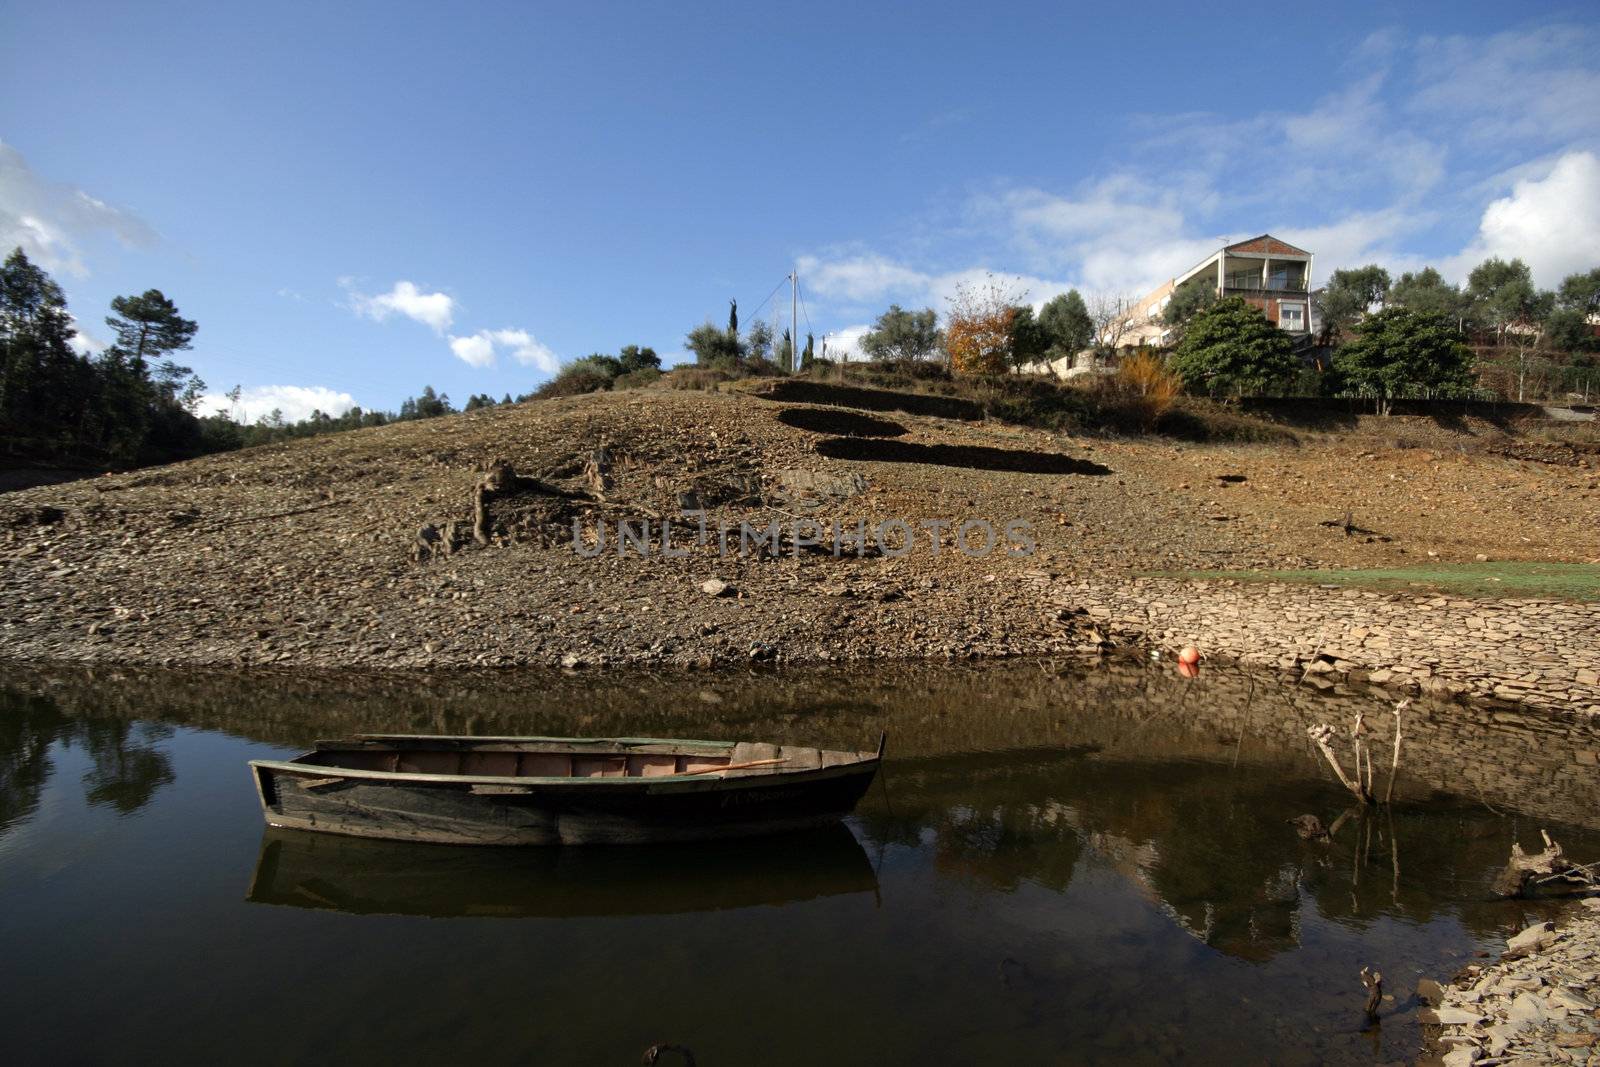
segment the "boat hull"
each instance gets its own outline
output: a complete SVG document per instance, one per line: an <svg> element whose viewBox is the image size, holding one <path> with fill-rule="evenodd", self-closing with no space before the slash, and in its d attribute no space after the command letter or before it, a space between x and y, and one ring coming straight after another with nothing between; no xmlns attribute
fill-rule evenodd
<svg viewBox="0 0 1600 1067"><path fill-rule="evenodd" d="M267 822L272 826L379 839L465 845L520 846L669 842L738 837L814 827L835 821L850 812L868 789L877 767L876 761L794 774L720 778L691 777L680 781L606 779L532 784L492 783L416 775L409 779L343 773L328 767L286 769L289 765L259 761L252 764Z"/></svg>

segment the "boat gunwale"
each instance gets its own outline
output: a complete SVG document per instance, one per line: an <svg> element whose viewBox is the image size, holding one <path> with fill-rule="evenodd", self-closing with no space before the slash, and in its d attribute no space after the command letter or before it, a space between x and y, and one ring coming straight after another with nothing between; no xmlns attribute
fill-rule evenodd
<svg viewBox="0 0 1600 1067"><path fill-rule="evenodd" d="M535 777L433 774L417 772L382 771L275 760L250 760L252 768L298 777L319 778L347 778L370 781L431 785L562 786L638 788L644 786L723 784L730 786L753 786L781 781L787 783L840 776L879 765L880 756L867 753L857 760L825 767L784 769L776 768L740 772L737 777L724 777L728 772L720 769L697 773L649 776L575 777ZM297 760L318 753L301 753Z"/></svg>
<svg viewBox="0 0 1600 1067"><path fill-rule="evenodd" d="M513 743L614 744L632 747L647 745L686 745L732 749L740 742L716 740L646 737L576 737L497 735L456 735L357 733L347 743L359 741L391 742L396 741L494 743L500 744Z"/></svg>

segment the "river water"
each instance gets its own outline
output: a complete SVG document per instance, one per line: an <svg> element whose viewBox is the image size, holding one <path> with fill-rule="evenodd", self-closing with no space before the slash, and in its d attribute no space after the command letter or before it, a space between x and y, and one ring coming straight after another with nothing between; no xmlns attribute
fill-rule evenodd
<svg viewBox="0 0 1600 1067"><path fill-rule="evenodd" d="M1364 709L1386 769L1391 703L1374 695L1219 669L1187 681L1159 666L1034 663L697 674L309 676L4 668L0 683L0 1049L8 1063L148 1062L634 1064L657 1041L688 1046L702 1067L767 1064L1376 1063L1405 1061L1419 1049L1415 980L1448 975L1545 911L1545 906L1491 901L1486 888L1515 839L1530 847L1545 827L1580 859L1600 855L1600 786L1593 729L1515 714L1420 703L1404 713L1402 767L1391 812L1345 819L1330 844L1302 842L1288 820L1310 813L1331 825L1350 805L1304 736L1315 721L1345 727ZM370 842L264 829L244 761L289 755L314 738L362 731L697 736L867 747L888 730L890 759L855 816L829 832L670 848L483 850ZM1375 1027L1362 1020L1360 968L1381 969L1392 998Z"/></svg>

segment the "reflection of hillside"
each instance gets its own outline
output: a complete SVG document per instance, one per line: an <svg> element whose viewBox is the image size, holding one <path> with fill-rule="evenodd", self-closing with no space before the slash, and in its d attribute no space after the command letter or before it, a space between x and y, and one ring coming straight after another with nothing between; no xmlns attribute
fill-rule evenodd
<svg viewBox="0 0 1600 1067"><path fill-rule="evenodd" d="M870 746L881 729L889 731L888 807L875 789L861 807L860 823L877 848L928 841L940 870L1006 892L1026 882L1064 892L1088 857L1119 872L1199 940L1240 958L1264 959L1295 943L1306 906L1335 921L1363 925L1382 915L1424 921L1439 911L1459 913L1473 930L1492 930L1504 913L1480 902L1518 824L1494 812L1529 812L1552 825L1600 828L1600 779L1573 752L1600 747L1600 726L1421 702L1407 714L1404 768L1392 821L1348 821L1330 845L1302 844L1286 821L1305 812L1332 823L1345 801L1305 741L1307 723L1346 723L1362 700L1380 731L1392 721L1384 704L1356 694L1296 687L1277 676L1209 671L1195 684L1140 665L1100 668L1022 662L984 666L880 668L869 671L792 670L705 675L639 673L332 676L60 670L0 674L0 830L36 806L52 739L85 744L94 766L84 781L91 801L132 811L171 777L143 722L182 723L284 745L361 731L699 736ZM1577 829L1561 830L1573 854L1600 849Z"/></svg>
<svg viewBox="0 0 1600 1067"><path fill-rule="evenodd" d="M1486 885L1505 860L1506 823L1484 808L1401 807L1391 819L1348 820L1329 845L1302 843L1287 822L1292 815L1317 811L1332 823L1344 798L1321 782L1191 761L1129 760L1105 753L1032 750L897 761L888 768L890 806L868 803L861 814L862 828L878 845L920 841L933 850L938 869L1008 892L1024 881L1062 891L1087 855L1113 868L1198 940L1237 958L1262 961L1298 944L1301 910L1309 906L1323 917L1361 926L1385 916L1423 922L1440 913L1458 913L1469 928L1486 935L1504 925L1504 910L1486 902Z"/></svg>

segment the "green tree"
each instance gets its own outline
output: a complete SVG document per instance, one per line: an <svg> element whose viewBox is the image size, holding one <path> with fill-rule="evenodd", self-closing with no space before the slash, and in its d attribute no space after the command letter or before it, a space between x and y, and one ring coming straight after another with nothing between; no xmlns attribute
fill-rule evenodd
<svg viewBox="0 0 1600 1067"><path fill-rule="evenodd" d="M1554 294L1539 292L1534 286L1528 266L1520 258L1507 261L1492 257L1474 268L1468 279L1467 295L1470 302L1470 313L1475 325L1495 331L1497 343L1505 343L1509 329L1516 327L1522 332L1537 332L1554 304Z"/></svg>
<svg viewBox="0 0 1600 1067"><path fill-rule="evenodd" d="M1585 315L1600 314L1600 266L1585 273L1576 273L1566 276L1558 290L1557 301L1561 308L1577 311Z"/></svg>
<svg viewBox="0 0 1600 1067"><path fill-rule="evenodd" d="M1551 312L1546 323L1546 333L1549 347L1558 351L1573 352L1587 352L1600 351L1600 337L1596 337L1588 315L1577 309L1569 307L1561 307Z"/></svg>
<svg viewBox="0 0 1600 1067"><path fill-rule="evenodd" d="M1466 300L1458 287L1445 281L1438 271L1430 266L1416 273L1406 272L1391 286L1387 305L1404 307L1418 314L1445 318L1460 321L1466 313Z"/></svg>
<svg viewBox="0 0 1600 1067"><path fill-rule="evenodd" d="M727 330L729 337L737 340L740 335L739 324L736 299L730 299L730 309Z"/></svg>
<svg viewBox="0 0 1600 1067"><path fill-rule="evenodd" d="M1049 334L1035 315L1031 306L1024 305L1014 308L1010 323L1011 339L1009 358L1012 368L1019 371L1024 367L1042 360L1050 346Z"/></svg>
<svg viewBox="0 0 1600 1067"><path fill-rule="evenodd" d="M744 346L737 336L706 322L689 333L686 339L686 347L696 355L697 366L731 371L738 369L744 358Z"/></svg>
<svg viewBox="0 0 1600 1067"><path fill-rule="evenodd" d="M1374 263L1363 267L1334 271L1318 298L1322 324L1322 335L1325 342L1331 342L1346 334L1376 306L1385 304L1391 287L1391 278L1387 271Z"/></svg>
<svg viewBox="0 0 1600 1067"><path fill-rule="evenodd" d="M426 385L419 396L414 398L409 397L402 403L398 419L404 420L432 418L455 413L447 394L437 394L431 385ZM281 424L282 419L281 412L275 412Z"/></svg>
<svg viewBox="0 0 1600 1067"><path fill-rule="evenodd" d="M785 328L776 352L776 362L781 369L787 372L792 372L794 368L794 358L793 343L789 329Z"/></svg>
<svg viewBox="0 0 1600 1067"><path fill-rule="evenodd" d="M1083 298L1077 290L1073 289L1046 302L1038 313L1038 321L1048 339L1046 358L1052 360L1075 355L1093 344L1095 331L1094 323Z"/></svg>
<svg viewBox="0 0 1600 1067"><path fill-rule="evenodd" d="M1178 374L1187 390L1219 397L1263 393L1282 384L1298 369L1290 337L1267 319L1260 310L1238 297L1224 299L1193 317L1172 359L1171 369Z"/></svg>
<svg viewBox="0 0 1600 1067"><path fill-rule="evenodd" d="M1463 344L1456 324L1443 317L1421 314L1407 308L1395 307L1376 312L1354 327L1354 338L1339 348L1332 363L1344 389L1376 398L1380 414L1387 414L1393 398L1408 396L1445 396L1470 395L1474 384L1471 351Z"/></svg>
<svg viewBox="0 0 1600 1067"><path fill-rule="evenodd" d="M61 288L46 271L33 264L19 247L8 256L0 270L0 422L49 426L76 425L90 398L93 377L86 362L73 351L71 341L75 329Z"/></svg>
<svg viewBox="0 0 1600 1067"><path fill-rule="evenodd" d="M116 335L115 344L138 366L145 365L170 353L189 349L197 329L196 322L181 317L175 304L158 290L152 289L138 296L122 296L114 298L111 303L113 314L105 319Z"/></svg>
<svg viewBox="0 0 1600 1067"><path fill-rule="evenodd" d="M763 320L758 319L750 327L745 336L745 351L748 358L754 360L765 360L771 357L773 341L773 331L771 326Z"/></svg>
<svg viewBox="0 0 1600 1067"><path fill-rule="evenodd" d="M802 352L801 367L802 370L810 367L814 360L814 335L808 332L805 345Z"/></svg>
<svg viewBox="0 0 1600 1067"><path fill-rule="evenodd" d="M653 369L659 371L661 364L660 358L652 348L629 344L622 348L619 354L622 373L631 373L636 371Z"/></svg>
<svg viewBox="0 0 1600 1067"><path fill-rule="evenodd" d="M908 311L895 304L878 317L872 330L862 336L860 343L863 351L874 361L907 361L931 358L939 352L943 338L937 324L937 315L933 309L927 308L917 311Z"/></svg>
<svg viewBox="0 0 1600 1067"><path fill-rule="evenodd" d="M1170 328L1180 331L1198 314L1214 305L1217 301L1216 285L1209 277L1191 279L1175 289L1164 308L1162 314L1163 323Z"/></svg>

